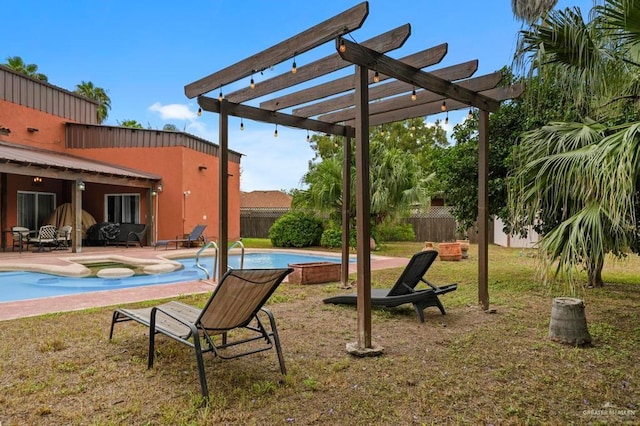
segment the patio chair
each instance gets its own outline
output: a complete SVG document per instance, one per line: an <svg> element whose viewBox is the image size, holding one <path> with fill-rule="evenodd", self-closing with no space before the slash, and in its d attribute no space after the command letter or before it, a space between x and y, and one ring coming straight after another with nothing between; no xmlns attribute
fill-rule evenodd
<svg viewBox="0 0 640 426"><path fill-rule="evenodd" d="M12 247L12 251L15 251L16 246L19 250L21 253L23 248L25 245L28 250L30 230L25 227L15 226L11 227L12 240L13 238Z"/></svg>
<svg viewBox="0 0 640 426"><path fill-rule="evenodd" d="M197 363L202 395L208 399L208 391L204 368L203 353L210 352L222 359L235 358L271 349L275 347L279 361L281 373L286 374L284 360L273 314L263 306L267 300L286 276L292 271L291 267L279 269L240 269L227 271L221 279L205 306L201 309L175 301L168 302L151 308L133 309L120 308L114 311L109 338L111 341L115 323L132 320L149 327L149 340L148 369L153 367L155 351L155 335L161 333L194 349ZM242 328L246 333L236 333L231 339L227 332ZM267 329L258 315L268 317L270 325ZM246 345L243 349L239 349L238 345ZM215 343L214 338L220 342Z"/></svg>
<svg viewBox="0 0 640 426"><path fill-rule="evenodd" d="M438 307L442 314L445 315L445 310L438 296L458 289L456 283L438 287L426 280L424 276L429 268L438 256L437 250L426 250L421 252L414 254L395 284L391 289L371 289L371 306L390 307L395 307L405 304L412 303L420 322L424 322L423 310L431 306ZM323 302L329 304L348 304L353 305L357 304L357 293L326 298ZM429 288L416 290L416 286L421 282L425 283Z"/></svg>
<svg viewBox="0 0 640 426"><path fill-rule="evenodd" d="M45 247L49 247L50 250L58 244L58 235L56 227L52 225L44 225L39 228L38 235L34 238L29 238L29 244L36 244L39 252L44 251Z"/></svg>
<svg viewBox="0 0 640 426"><path fill-rule="evenodd" d="M160 240L155 243L154 250L159 246L165 246L165 250L168 249L169 244L174 243L177 250L179 243L184 243L189 246L193 242L201 241L204 242L204 237L203 233L207 225L198 224L190 233L187 238L181 238L177 237L174 239Z"/></svg>
<svg viewBox="0 0 640 426"><path fill-rule="evenodd" d="M73 227L69 225L65 225L58 231L57 236L57 244L58 248L69 248L71 244L71 239Z"/></svg>

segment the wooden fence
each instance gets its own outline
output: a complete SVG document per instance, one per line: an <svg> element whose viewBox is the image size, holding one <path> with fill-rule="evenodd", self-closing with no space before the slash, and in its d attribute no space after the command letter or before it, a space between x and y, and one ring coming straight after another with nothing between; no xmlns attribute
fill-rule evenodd
<svg viewBox="0 0 640 426"><path fill-rule="evenodd" d="M432 206L426 213L414 213L407 220L413 227L417 241L428 241L437 242L452 241L458 239L459 237L456 231L457 225L455 218L451 215L449 207L443 206ZM245 238L268 238L269 229L278 218L290 210L286 208L241 208L240 221L241 236ZM468 231L469 240L473 243L477 243L477 232L475 227ZM489 231L490 239L490 243L493 243L493 224L491 221Z"/></svg>

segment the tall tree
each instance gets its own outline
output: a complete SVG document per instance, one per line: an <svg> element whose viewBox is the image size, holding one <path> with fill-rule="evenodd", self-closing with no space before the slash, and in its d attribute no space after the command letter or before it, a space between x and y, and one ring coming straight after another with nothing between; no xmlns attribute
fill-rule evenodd
<svg viewBox="0 0 640 426"><path fill-rule="evenodd" d="M35 64L26 64L20 56L14 56L9 58L8 56L6 65L10 68L24 75L44 81L48 81L48 77L44 74L38 72L38 66Z"/></svg>
<svg viewBox="0 0 640 426"><path fill-rule="evenodd" d="M539 19L547 14L557 4L557 0L512 0L512 11L517 18L529 24L532 24Z"/></svg>
<svg viewBox="0 0 640 426"><path fill-rule="evenodd" d="M580 290L578 272L585 271L590 286L603 286L601 274L607 252L621 257L628 248L638 249L637 217L640 174L640 160L637 154L640 150L640 104L637 97L640 72L638 49L640 42L640 0L605 0L603 5L593 7L591 21L585 22L578 8L553 11L541 22L522 32L521 55L527 57L540 78L547 81L554 80L565 92L566 99L573 99L584 118L578 122L555 122L526 134L519 147L518 166L511 182L512 216L526 223L536 225L545 233L539 245L545 271L555 267L556 276L564 277L570 291Z"/></svg>
<svg viewBox="0 0 640 426"><path fill-rule="evenodd" d="M81 81L76 87L75 93L79 94L97 102L98 104L97 115L98 123L101 125L108 116L108 110L111 109L111 100L104 89L96 86L90 81Z"/></svg>
<svg viewBox="0 0 640 426"><path fill-rule="evenodd" d="M409 121L372 129L370 137L371 218L374 223L380 223L386 219L395 219L407 214L412 206L429 206L428 186L432 176L422 165L419 156L410 151L429 150L431 146L442 142L429 138L432 134L424 124ZM341 222L340 214L343 202L342 193L342 173L343 151L341 138L314 135L312 139L312 147L316 152L316 161L309 162L309 170L301 180L307 185L307 189L294 192L293 205L299 208L309 208L327 213L336 222ZM351 187L355 189L355 164L352 162L352 175ZM355 204L355 196L349 202L353 212Z"/></svg>
<svg viewBox="0 0 640 426"><path fill-rule="evenodd" d="M126 119L119 122L118 123L119 125L123 127L138 129L143 129L143 127L140 123L133 119Z"/></svg>

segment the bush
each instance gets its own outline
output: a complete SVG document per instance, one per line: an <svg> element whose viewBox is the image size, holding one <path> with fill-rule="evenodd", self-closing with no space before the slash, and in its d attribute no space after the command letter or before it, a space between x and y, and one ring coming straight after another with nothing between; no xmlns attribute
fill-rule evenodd
<svg viewBox="0 0 640 426"><path fill-rule="evenodd" d="M319 245L323 229L322 222L309 214L294 211L285 214L276 220L269 231L269 237L273 246L278 247L302 247L315 246Z"/></svg>
<svg viewBox="0 0 640 426"><path fill-rule="evenodd" d="M326 248L337 248L341 247L342 243L342 231L340 228L332 227L325 230L322 235L320 245ZM349 241L349 247L356 247L356 229L351 229Z"/></svg>
<svg viewBox="0 0 640 426"><path fill-rule="evenodd" d="M413 228L411 224L385 223L377 226L376 229L377 236L383 241L415 241L415 233Z"/></svg>

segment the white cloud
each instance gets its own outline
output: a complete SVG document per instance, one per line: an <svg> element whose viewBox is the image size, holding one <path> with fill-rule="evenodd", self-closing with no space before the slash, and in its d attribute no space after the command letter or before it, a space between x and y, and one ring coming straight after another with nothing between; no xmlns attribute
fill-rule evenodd
<svg viewBox="0 0 640 426"><path fill-rule="evenodd" d="M150 111L160 114L161 119L166 120L185 120L192 121L196 120L197 116L196 112L190 110L188 106L183 104L173 104L163 105L157 102L148 107Z"/></svg>

